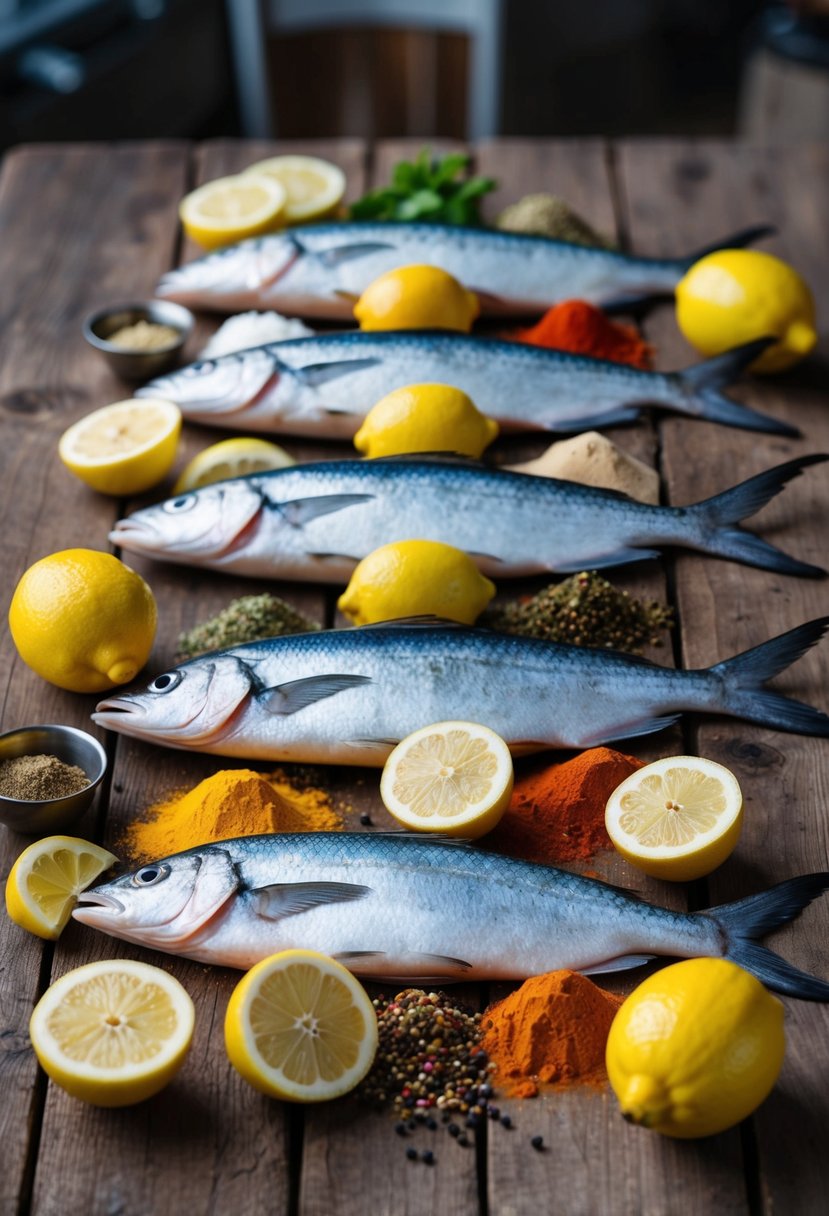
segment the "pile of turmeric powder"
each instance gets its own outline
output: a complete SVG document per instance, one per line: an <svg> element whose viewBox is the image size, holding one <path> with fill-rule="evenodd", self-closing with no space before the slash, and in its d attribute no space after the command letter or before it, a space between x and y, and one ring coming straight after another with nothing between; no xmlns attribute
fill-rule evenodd
<svg viewBox="0 0 829 1216"><path fill-rule="evenodd" d="M130 824L120 847L136 865L214 841L264 833L282 832L343 831L342 819L333 808L326 791L309 785L295 786L281 769L267 776L248 769L220 770L190 790L178 791L147 809L146 819Z"/></svg>

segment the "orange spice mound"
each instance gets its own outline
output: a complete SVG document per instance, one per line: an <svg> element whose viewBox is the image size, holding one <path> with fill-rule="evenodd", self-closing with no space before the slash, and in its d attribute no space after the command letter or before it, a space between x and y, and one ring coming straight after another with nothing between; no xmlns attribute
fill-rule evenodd
<svg viewBox="0 0 829 1216"><path fill-rule="evenodd" d="M549 864L589 859L600 849L610 849L612 845L605 827L605 806L610 795L623 780L643 765L637 759L606 747L597 747L584 752L567 761L537 767L516 779L508 809L497 827L486 839L486 846L508 856Z"/></svg>
<svg viewBox="0 0 829 1216"><path fill-rule="evenodd" d="M488 1008L482 1022L483 1036L482 1045L494 1067L494 1083L508 1095L522 1098L536 1096L542 1083L602 1085L606 1081L605 1050L611 1023L624 998L603 990L586 977L570 970L560 970L529 979L506 999Z"/></svg>
<svg viewBox="0 0 829 1216"><path fill-rule="evenodd" d="M342 820L332 808L326 791L311 786L295 787L280 769L267 777L250 769L220 770L188 791L178 791L148 809L146 821L134 822L127 828L122 846L133 862L139 863L164 857L205 843L263 833L279 833L343 830Z"/></svg>

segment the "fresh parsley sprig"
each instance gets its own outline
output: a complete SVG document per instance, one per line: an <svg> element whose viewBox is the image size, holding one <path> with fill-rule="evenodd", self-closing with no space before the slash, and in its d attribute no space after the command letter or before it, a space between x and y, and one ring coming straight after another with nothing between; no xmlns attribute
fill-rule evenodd
<svg viewBox="0 0 829 1216"><path fill-rule="evenodd" d="M451 153L441 158L433 158L428 148L424 148L413 162L403 161L394 166L390 186L369 192L350 207L350 218L357 220L386 220L409 221L420 220L468 226L480 226L482 222L479 211L479 202L482 196L496 187L494 179L481 176L464 176L471 159L464 153Z"/></svg>

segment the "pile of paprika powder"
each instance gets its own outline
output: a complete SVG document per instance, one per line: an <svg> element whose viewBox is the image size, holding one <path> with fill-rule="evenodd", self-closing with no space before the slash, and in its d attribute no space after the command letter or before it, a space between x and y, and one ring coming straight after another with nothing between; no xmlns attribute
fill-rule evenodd
<svg viewBox="0 0 829 1216"><path fill-rule="evenodd" d="M583 300L570 300L560 302L549 309L535 326L514 332L511 336L515 340L534 345L626 364L645 371L652 367L653 348L643 340L634 327L613 321L599 308Z"/></svg>

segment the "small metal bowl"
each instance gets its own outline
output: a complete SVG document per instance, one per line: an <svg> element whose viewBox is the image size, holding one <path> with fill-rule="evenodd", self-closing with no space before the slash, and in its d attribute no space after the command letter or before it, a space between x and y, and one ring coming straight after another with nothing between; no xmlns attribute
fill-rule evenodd
<svg viewBox="0 0 829 1216"><path fill-rule="evenodd" d="M20 727L0 735L0 761L24 756L53 755L67 764L78 765L86 774L90 783L80 791L64 797L42 800L23 800L0 795L0 821L18 833L43 835L62 830L80 818L90 805L107 768L107 758L104 749L97 739L77 728L56 724Z"/></svg>
<svg viewBox="0 0 829 1216"><path fill-rule="evenodd" d="M172 367L177 360L194 326L194 316L189 310L177 304L161 300L105 307L88 316L83 324L83 334L88 343L102 353L116 374L124 380L144 380L158 375ZM123 327L142 321L166 325L178 330L178 337L167 346L151 350L129 350L115 345L107 339Z"/></svg>

